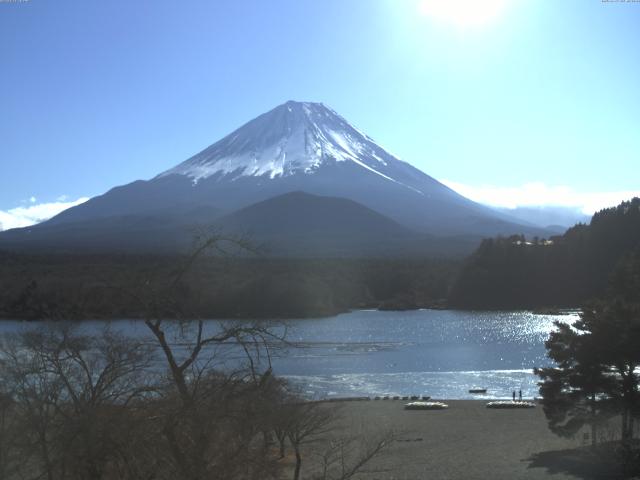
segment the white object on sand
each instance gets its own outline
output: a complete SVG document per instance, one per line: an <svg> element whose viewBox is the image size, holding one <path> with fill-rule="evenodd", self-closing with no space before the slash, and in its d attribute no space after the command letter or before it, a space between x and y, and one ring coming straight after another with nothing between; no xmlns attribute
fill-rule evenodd
<svg viewBox="0 0 640 480"><path fill-rule="evenodd" d="M418 401L414 402L410 402L404 405L405 410L439 410L448 408L448 405L442 402L431 402Z"/></svg>
<svg viewBox="0 0 640 480"><path fill-rule="evenodd" d="M536 404L532 402L522 401L494 401L486 404L486 408L505 409L530 408L535 408Z"/></svg>

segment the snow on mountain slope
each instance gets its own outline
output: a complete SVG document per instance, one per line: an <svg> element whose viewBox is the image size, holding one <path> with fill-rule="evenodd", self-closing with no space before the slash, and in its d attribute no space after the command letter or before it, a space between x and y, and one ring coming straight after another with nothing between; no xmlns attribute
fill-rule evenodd
<svg viewBox="0 0 640 480"><path fill-rule="evenodd" d="M393 177L393 163L404 163L378 145L373 140L350 124L333 110L320 103L300 102L289 101L247 123L221 140L175 167L159 175L181 174L191 178L194 183L217 174L234 178L246 176L265 176L271 179L302 173L313 174L324 166L337 162L351 162L389 181L400 184L421 193L415 186L406 185Z"/></svg>
<svg viewBox="0 0 640 480"><path fill-rule="evenodd" d="M176 219L188 218L201 224L209 224L217 218L268 199L293 192L351 200L388 218L416 232L440 236L488 236L517 233L545 236L543 229L529 225L522 225L507 215L476 203L460 195L420 170L394 156L329 108L322 104L290 101L262 114L187 160L149 180L139 180L113 189L79 206L67 210L28 232L23 235L45 236L44 228L58 225L87 222L87 229L98 219L128 218L132 216L163 218L170 224Z"/></svg>

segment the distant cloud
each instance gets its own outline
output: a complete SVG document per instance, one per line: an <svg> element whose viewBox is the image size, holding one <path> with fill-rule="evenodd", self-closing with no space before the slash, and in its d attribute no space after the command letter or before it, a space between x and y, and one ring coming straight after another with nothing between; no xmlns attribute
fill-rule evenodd
<svg viewBox="0 0 640 480"><path fill-rule="evenodd" d="M0 230L5 230L9 229L29 226L46 220L71 207L78 205L87 201L90 197L82 197L74 201L60 201L60 196L57 202L43 203L35 203L37 199L32 196L29 200L31 205L24 207L17 207L6 211L0 210Z"/></svg>
<svg viewBox="0 0 640 480"><path fill-rule="evenodd" d="M493 206L511 208L521 207L552 206L560 206L576 208L585 214L590 215L599 210L616 205L635 196L640 197L640 190L619 191L611 192L578 192L567 186L554 186L539 182L528 183L518 187L501 187L489 185L469 185L447 180L440 181L462 195L477 202Z"/></svg>

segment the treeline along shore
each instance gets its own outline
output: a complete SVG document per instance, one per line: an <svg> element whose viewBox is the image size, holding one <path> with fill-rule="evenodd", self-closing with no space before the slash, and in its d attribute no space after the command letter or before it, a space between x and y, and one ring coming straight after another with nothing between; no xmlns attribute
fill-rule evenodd
<svg viewBox="0 0 640 480"><path fill-rule="evenodd" d="M395 310L426 308L493 309L536 309L574 307L603 293L614 269L640 252L640 199L635 199L596 213L589 224L578 224L562 235L544 239L516 235L483 240L475 252L468 257L429 258L425 257L403 257L400 251L397 258L282 258L258 256L200 257L183 278L175 297L196 316L203 318L293 318L333 315L353 309L373 308ZM118 254L26 254L0 251L0 319L27 319L142 318L146 307L143 300L166 287L166 281L183 268L189 257ZM170 319L172 311L161 312Z"/></svg>
<svg viewBox="0 0 640 480"><path fill-rule="evenodd" d="M190 268L175 295L182 307L200 318L291 318L333 315L353 309L373 308L410 309L442 305L461 263L455 259L304 259L203 257ZM189 259L180 256L84 255L26 255L0 252L0 317L7 319L39 319L62 318L73 319L142 318L146 312L143 299L166 287L166 283ZM167 310L164 315L170 319L174 313Z"/></svg>

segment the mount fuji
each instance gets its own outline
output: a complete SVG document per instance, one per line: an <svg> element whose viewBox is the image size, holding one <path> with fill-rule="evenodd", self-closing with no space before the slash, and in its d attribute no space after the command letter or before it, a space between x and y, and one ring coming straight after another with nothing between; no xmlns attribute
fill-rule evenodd
<svg viewBox="0 0 640 480"><path fill-rule="evenodd" d="M388 244L387 239L394 238L394 248L402 248L401 238L409 239L406 244L429 243L443 245L442 237L474 238L504 234L544 235L548 232L467 199L411 165L393 155L330 108L320 103L289 101L257 117L187 160L147 181L141 180L116 188L68 210L39 225L0 233L0 247L107 250L148 249L172 250L184 245L188 227L194 224L215 224L222 229L250 231L256 227L256 216L246 212L254 206L261 212L260 218L273 218L279 229L268 228L270 241L278 243L277 237L286 238L292 227L299 238L305 236L295 224L308 213L305 230L317 240L319 230L312 228L313 218L321 225L324 238L330 237L337 226L331 220L339 217L339 226L352 225L349 245L355 248L360 239L371 245ZM292 204L299 204L295 215L290 214ZM284 195L283 201L264 202ZM349 201L348 207L335 199ZM359 230L360 222L368 225Z"/></svg>

